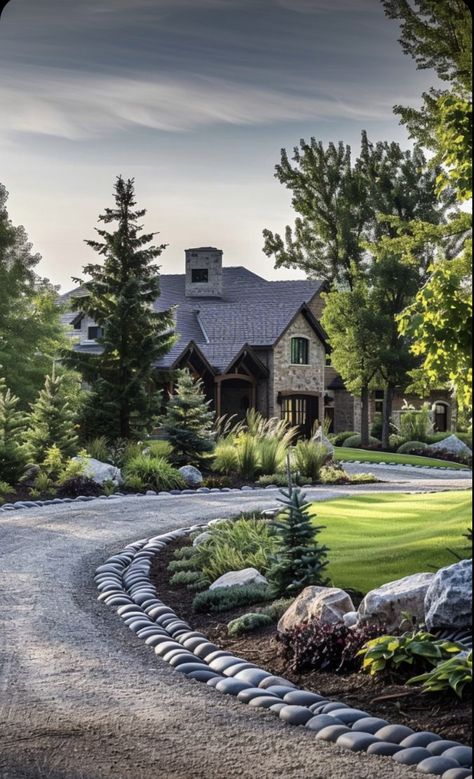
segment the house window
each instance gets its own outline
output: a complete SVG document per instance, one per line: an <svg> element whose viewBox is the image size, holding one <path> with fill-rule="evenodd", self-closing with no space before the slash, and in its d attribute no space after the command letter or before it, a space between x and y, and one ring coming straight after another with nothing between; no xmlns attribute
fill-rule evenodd
<svg viewBox="0 0 474 779"><path fill-rule="evenodd" d="M89 326L88 329L88 340L93 341L98 339L102 337L103 333L103 329L101 327L95 326Z"/></svg>
<svg viewBox="0 0 474 779"><path fill-rule="evenodd" d="M282 418L292 426L303 427L305 426L307 419L307 398L294 398L290 397L283 400L282 407Z"/></svg>
<svg viewBox="0 0 474 779"><path fill-rule="evenodd" d="M291 364L296 365L309 365L309 342L307 338L300 337L296 337L291 339Z"/></svg>
<svg viewBox="0 0 474 779"><path fill-rule="evenodd" d="M209 272L208 269L192 269L192 283L208 283L208 276Z"/></svg>
<svg viewBox="0 0 474 779"><path fill-rule="evenodd" d="M383 390L375 390L375 414L383 414L384 407L385 391Z"/></svg>
<svg viewBox="0 0 474 779"><path fill-rule="evenodd" d="M82 329L82 317L77 319L76 319L73 324L74 330L79 331Z"/></svg>

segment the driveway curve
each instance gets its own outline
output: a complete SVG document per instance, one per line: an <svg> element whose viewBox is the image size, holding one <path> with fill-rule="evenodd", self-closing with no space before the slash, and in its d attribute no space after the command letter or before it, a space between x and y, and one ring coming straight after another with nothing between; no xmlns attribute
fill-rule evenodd
<svg viewBox="0 0 474 779"><path fill-rule="evenodd" d="M52 506L0 514L0 778L7 779L245 779L282 777L301 779L408 779L412 772L385 759L349 753L316 740L301 728L288 727L266 711L254 711L174 672L125 627L113 612L97 602L93 578L96 566L127 543L169 530L247 510L274 507L277 493L269 491L222 494L118 499ZM467 475L444 474L444 478L411 478L404 471L403 482L359 488L315 489L307 492L315 500L363 492L426 491L469 487Z"/></svg>

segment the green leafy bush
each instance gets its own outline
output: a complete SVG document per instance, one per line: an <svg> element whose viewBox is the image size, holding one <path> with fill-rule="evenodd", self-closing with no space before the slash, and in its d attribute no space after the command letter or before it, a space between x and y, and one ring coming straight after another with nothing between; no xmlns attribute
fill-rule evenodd
<svg viewBox="0 0 474 779"><path fill-rule="evenodd" d="M400 446L397 451L401 454L409 454L413 452L424 451L429 447L424 442L411 440L412 441L408 441Z"/></svg>
<svg viewBox="0 0 474 779"><path fill-rule="evenodd" d="M175 489L180 489L185 487L185 482L178 470L173 467L167 460L161 457L149 456L142 453L131 458L126 464L123 470L123 474L125 486L135 490L136 480L139 479L144 488L157 491Z"/></svg>
<svg viewBox="0 0 474 779"><path fill-rule="evenodd" d="M315 482L319 481L321 468L331 458L327 447L312 440L300 440L294 448L292 454L293 467L297 471L304 477L306 477Z"/></svg>
<svg viewBox="0 0 474 779"><path fill-rule="evenodd" d="M64 498L68 497L72 498L82 496L97 497L103 493L101 486L91 479L83 475L72 477L63 481L57 491L58 498Z"/></svg>
<svg viewBox="0 0 474 779"><path fill-rule="evenodd" d="M361 434L356 434L344 440L343 446L349 448L361 448ZM374 449L381 448L381 442L379 439L369 436L369 448Z"/></svg>
<svg viewBox="0 0 474 779"><path fill-rule="evenodd" d="M380 440L381 440L383 431L383 418L382 414L376 414L373 420L370 431L370 435Z"/></svg>
<svg viewBox="0 0 474 779"><path fill-rule="evenodd" d="M288 478L287 474L283 473L273 473L275 474L260 476L257 482L259 486L264 487L272 485L279 487L284 487L288 485ZM292 474L292 478L293 482L302 487L306 480L305 481L304 477L298 474Z"/></svg>
<svg viewBox="0 0 474 779"><path fill-rule="evenodd" d="M335 463L330 465L327 465L321 468L320 479L323 484L344 484L349 482L349 475L339 464Z"/></svg>
<svg viewBox="0 0 474 779"><path fill-rule="evenodd" d="M32 407L25 439L30 456L36 464L43 462L49 450L54 446L61 452L62 456L70 457L76 454L78 449L78 437L76 433L76 410L69 401L69 392L63 376L46 376L44 387Z"/></svg>
<svg viewBox="0 0 474 779"><path fill-rule="evenodd" d="M408 441L403 436L396 434L392 434L389 438L390 449L395 452L398 451L399 447L406 443Z"/></svg>
<svg viewBox="0 0 474 779"><path fill-rule="evenodd" d="M268 524L260 519L240 519L234 522L230 521L213 526L209 529L210 539L198 546L195 554L192 559L193 565L203 573L209 580L214 581L226 573L252 567L257 569L260 573L265 574L270 566L270 560L276 549L276 540L271 528Z"/></svg>
<svg viewBox="0 0 474 779"><path fill-rule="evenodd" d="M210 612L215 613L220 613L232 610L238 608L272 600L272 595L268 586L253 584L255 585L237 586L206 591L198 594L193 601L193 608L195 612L200 613Z"/></svg>
<svg viewBox="0 0 474 779"><path fill-rule="evenodd" d="M215 451L215 455L213 463L213 469L217 472L229 476L232 474L237 474L239 470L239 458L234 444L225 439L225 440L217 444Z"/></svg>
<svg viewBox="0 0 474 779"><path fill-rule="evenodd" d="M398 671L407 666L411 667L416 666L423 668L436 665L440 662L449 659L454 655L460 653L463 649L461 645L450 641L437 639L434 635L423 631L419 631L401 636L386 635L368 642L359 653L364 656L362 668L373 676L390 671Z"/></svg>
<svg viewBox="0 0 474 779"><path fill-rule="evenodd" d="M329 439L332 444L336 446L343 446L345 441L349 438L358 434L354 431L345 431L338 433L329 435Z"/></svg>
<svg viewBox="0 0 474 779"><path fill-rule="evenodd" d="M183 546L174 551L174 556L175 560L179 560L188 559L192 558L195 555L196 551L195 547L191 546Z"/></svg>
<svg viewBox="0 0 474 779"><path fill-rule="evenodd" d="M468 653L461 653L458 655L438 664L435 668L424 674L413 678L408 681L409 685L421 684L425 693L433 693L446 692L451 690L455 692L458 697L463 698L466 692L472 693L473 675L472 651Z"/></svg>
<svg viewBox="0 0 474 779"><path fill-rule="evenodd" d="M210 582L198 571L188 570L183 570L175 573L170 580L170 584L174 586L188 586L193 585L193 589L199 589L201 590L209 587Z"/></svg>
<svg viewBox="0 0 474 779"><path fill-rule="evenodd" d="M145 492L147 488L144 480L140 476L136 475L129 474L124 485L127 489L137 493L141 493Z"/></svg>
<svg viewBox="0 0 474 779"><path fill-rule="evenodd" d="M429 404L424 404L422 408L418 410L410 406L405 403L400 416L400 433L407 441L426 441L428 437L433 431L433 425L431 416L431 412Z"/></svg>
<svg viewBox="0 0 474 779"><path fill-rule="evenodd" d="M261 612L255 612L246 614L230 622L227 627L228 635L231 637L235 637L249 633L261 628L266 627L272 624L272 619L268 616Z"/></svg>
<svg viewBox="0 0 474 779"><path fill-rule="evenodd" d="M101 462L109 462L109 449L107 439L105 436L99 436L85 443L85 449L90 457L97 460Z"/></svg>
<svg viewBox="0 0 474 779"><path fill-rule="evenodd" d="M148 439L143 445L145 453L155 456L163 457L169 459L172 452L172 448L169 442L165 440L154 439Z"/></svg>
<svg viewBox="0 0 474 779"><path fill-rule="evenodd" d="M195 572L199 569L199 565L197 561L197 556L193 555L192 557L171 560L168 566L168 570L170 573L187 572Z"/></svg>

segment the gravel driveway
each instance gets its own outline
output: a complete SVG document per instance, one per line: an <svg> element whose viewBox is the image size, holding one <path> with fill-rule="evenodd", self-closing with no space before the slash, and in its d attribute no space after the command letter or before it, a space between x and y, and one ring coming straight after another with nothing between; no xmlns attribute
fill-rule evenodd
<svg viewBox="0 0 474 779"><path fill-rule="evenodd" d="M127 630L113 612L97 602L93 580L94 568L126 543L171 529L252 508L267 508L275 505L275 493L263 492L157 498L132 498L48 507L0 514L0 778L12 779L235 779L284 777L290 779L407 779L413 773L386 760L344 752L335 746L319 743L303 729L285 726L269 712L254 711L174 672ZM411 474L406 468L401 475L390 470L394 483L361 488L357 492L457 489L469 486L469 474L439 472ZM354 488L312 490L310 496L319 499L354 493Z"/></svg>

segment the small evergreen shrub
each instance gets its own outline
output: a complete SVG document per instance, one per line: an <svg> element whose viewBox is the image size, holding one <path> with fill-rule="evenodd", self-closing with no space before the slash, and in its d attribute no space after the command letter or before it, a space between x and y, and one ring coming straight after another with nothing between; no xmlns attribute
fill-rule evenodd
<svg viewBox="0 0 474 779"><path fill-rule="evenodd" d="M238 586L206 591L198 594L193 601L193 608L196 613L203 613L207 612L216 613L221 613L245 606L249 606L267 601L272 600L272 595L267 585L255 585Z"/></svg>
<svg viewBox="0 0 474 779"><path fill-rule="evenodd" d="M335 434L329 435L329 439L331 443L335 446L343 446L345 441L349 438L358 434L354 431L346 431Z"/></svg>
<svg viewBox="0 0 474 779"><path fill-rule="evenodd" d="M19 399L7 389L4 382L0 378L0 479L8 483L16 484L22 475L27 463L27 458L25 450L22 444L27 421L26 415L17 409Z"/></svg>
<svg viewBox="0 0 474 779"><path fill-rule="evenodd" d="M424 453L428 449L427 444L423 443L424 442L411 440L403 444L398 448L397 452L401 454L410 454L414 452L420 452Z"/></svg>
<svg viewBox="0 0 474 779"><path fill-rule="evenodd" d="M349 448L361 448L361 434L356 434L344 440L343 446ZM377 449L381 448L381 441L373 436L369 436L369 449Z"/></svg>
<svg viewBox="0 0 474 779"><path fill-rule="evenodd" d="M202 381L194 381L189 371L184 370L179 373L174 395L169 399L162 425L168 440L172 448L172 460L179 465L199 465L205 455L213 451L214 447L213 425L214 413L209 410L210 401L206 401Z"/></svg>
<svg viewBox="0 0 474 779"><path fill-rule="evenodd" d="M97 497L104 493L101 486L89 478L83 475L72 477L63 481L57 490L57 494L59 498L73 498L81 496L90 497Z"/></svg>
<svg viewBox="0 0 474 779"><path fill-rule="evenodd" d="M32 408L28 426L25 436L26 445L31 459L38 464L44 461L48 451L54 446L58 449L63 457L71 457L78 452L78 437L76 433L76 414L69 402L66 386L64 385L62 376L46 376L45 384Z"/></svg>
<svg viewBox="0 0 474 779"><path fill-rule="evenodd" d="M375 414L370 431L370 435L375 438L381 440L383 431L383 416L380 414Z"/></svg>
<svg viewBox="0 0 474 779"><path fill-rule="evenodd" d="M204 578L201 572L190 570L182 570L175 573L170 580L170 584L174 586L184 586L200 584L200 589L204 589L204 587L209 586L209 581Z"/></svg>
<svg viewBox="0 0 474 779"><path fill-rule="evenodd" d="M293 450L292 455L293 465L294 469L304 477L312 481L316 482L320 480L320 473L322 466L331 458L327 447L312 440L300 440Z"/></svg>
<svg viewBox="0 0 474 779"><path fill-rule="evenodd" d="M174 556L175 560L179 560L188 559L192 558L195 555L196 551L195 547L189 546L184 546L179 548L174 552Z"/></svg>
<svg viewBox="0 0 474 779"><path fill-rule="evenodd" d="M230 622L227 627L228 635L231 637L237 637L254 631L272 624L272 619L263 613L253 613L251 612L240 617Z"/></svg>
<svg viewBox="0 0 474 779"><path fill-rule="evenodd" d="M183 478L177 469L174 468L168 461L161 457L149 456L142 453L131 458L126 464L123 471L124 482L126 487L135 489L136 479L138 478L145 489L158 491L174 489L181 489L186 486Z"/></svg>
<svg viewBox="0 0 474 779"><path fill-rule="evenodd" d="M362 661L359 655L360 651L367 641L381 635L384 631L382 626L365 625L354 628L348 628L343 623L331 624L322 623L318 620L312 620L278 636L281 647L280 653L289 663L292 670L297 673L316 671L332 672L341 674L352 673L360 669Z"/></svg>
<svg viewBox="0 0 474 779"><path fill-rule="evenodd" d="M195 556L189 558L177 559L171 560L168 566L168 570L170 573L187 572L196 572L198 569L198 564Z"/></svg>

